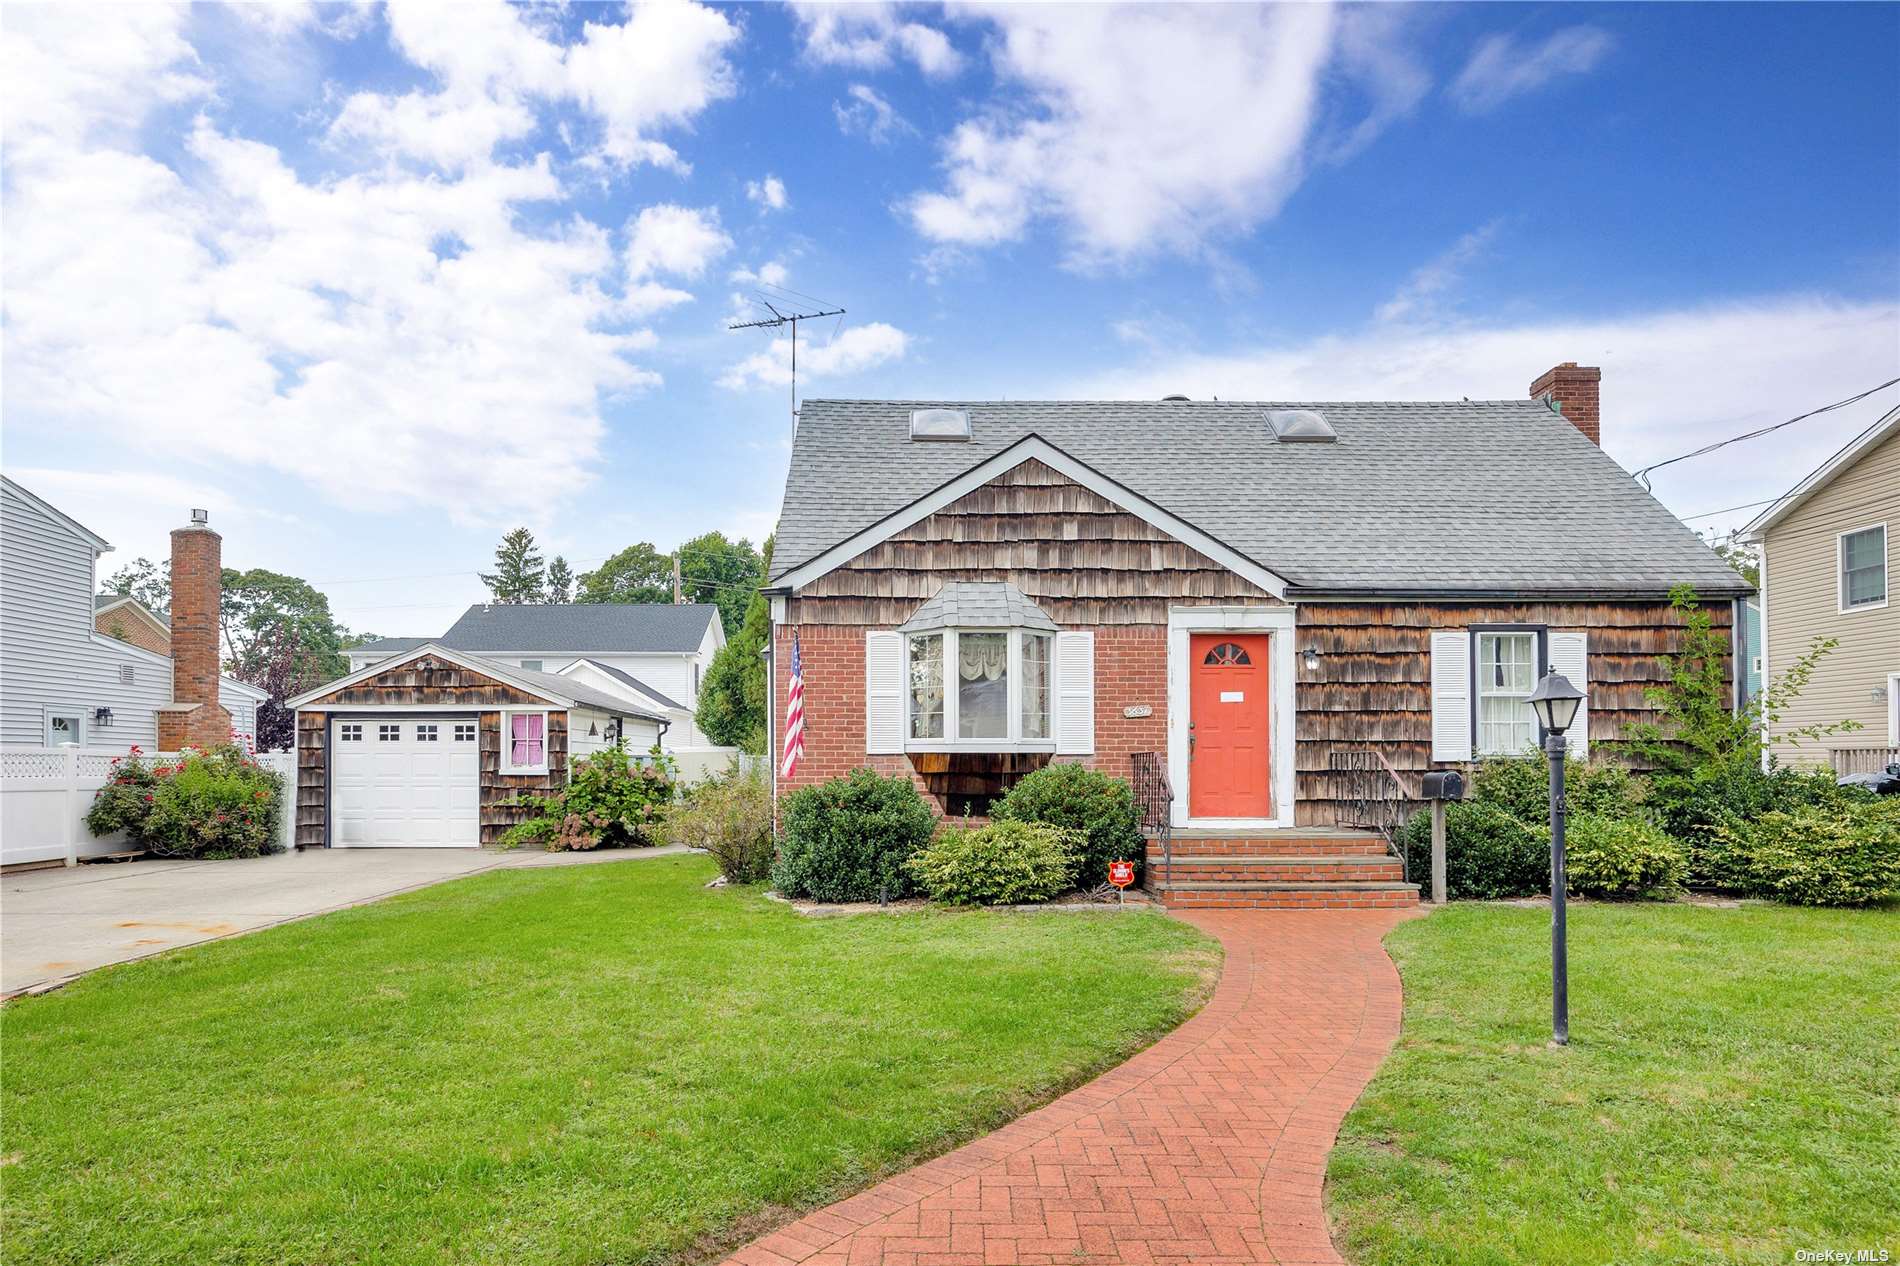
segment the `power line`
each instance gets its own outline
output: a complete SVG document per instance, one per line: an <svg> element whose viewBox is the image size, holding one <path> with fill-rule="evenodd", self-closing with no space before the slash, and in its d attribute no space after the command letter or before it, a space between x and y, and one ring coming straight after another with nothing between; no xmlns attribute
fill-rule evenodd
<svg viewBox="0 0 1900 1266"><path fill-rule="evenodd" d="M1851 405L1879 391L1900 383L1900 378L1894 378L1844 399L1812 410L1781 422L1709 444L1692 451L1639 469L1634 476L1647 490L1651 487L1648 475L1657 469L1707 454L1732 444L1763 436L1806 419Z"/></svg>
<svg viewBox="0 0 1900 1266"><path fill-rule="evenodd" d="M1771 504L1781 499L1780 497L1772 497L1761 500L1692 515L1682 516L1684 522L1705 518L1713 517L1737 511Z"/></svg>

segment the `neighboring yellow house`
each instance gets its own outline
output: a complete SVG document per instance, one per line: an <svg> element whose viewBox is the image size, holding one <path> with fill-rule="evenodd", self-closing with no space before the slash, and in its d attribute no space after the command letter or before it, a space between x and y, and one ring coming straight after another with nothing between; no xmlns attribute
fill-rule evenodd
<svg viewBox="0 0 1900 1266"><path fill-rule="evenodd" d="M1820 467L1749 525L1743 536L1762 548L1761 592L1765 681L1771 681L1804 653L1817 635L1839 640L1798 699L1769 729L1772 750L1783 763L1835 763L1840 769L1872 767L1900 758L1900 752L1868 753L1867 749L1900 747L1900 604L1892 593L1893 534L1900 531L1900 409L1893 410ZM1862 728L1797 744L1786 737L1791 730L1852 719ZM1861 749L1851 757L1841 749Z"/></svg>

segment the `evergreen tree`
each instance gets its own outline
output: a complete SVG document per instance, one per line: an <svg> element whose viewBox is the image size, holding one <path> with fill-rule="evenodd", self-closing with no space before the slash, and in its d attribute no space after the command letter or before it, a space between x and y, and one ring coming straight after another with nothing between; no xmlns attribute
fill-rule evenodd
<svg viewBox="0 0 1900 1266"><path fill-rule="evenodd" d="M518 604L540 602L543 596L545 567L531 532L524 526L506 533L496 551L496 572L480 573L480 579L489 588L494 602L501 604Z"/></svg>
<svg viewBox="0 0 1900 1266"><path fill-rule="evenodd" d="M766 667L761 656L770 634L769 604L755 587L751 593L741 627L719 651L706 671L696 715L697 726L716 744L737 746L749 754L764 753L768 709ZM768 571L774 542L766 539L759 575Z"/></svg>
<svg viewBox="0 0 1900 1266"><path fill-rule="evenodd" d="M557 555L549 566L546 575L545 602L552 604L565 604L571 602L574 582L574 576L564 556Z"/></svg>

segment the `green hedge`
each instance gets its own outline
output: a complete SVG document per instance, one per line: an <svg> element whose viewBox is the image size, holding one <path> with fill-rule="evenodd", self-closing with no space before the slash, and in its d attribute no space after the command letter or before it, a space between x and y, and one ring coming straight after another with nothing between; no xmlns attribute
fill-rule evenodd
<svg viewBox="0 0 1900 1266"><path fill-rule="evenodd" d="M844 777L796 791L782 801L783 835L771 875L774 887L786 896L836 902L868 901L909 896L915 885L906 862L930 841L939 820L907 776L882 777L868 769L858 769Z"/></svg>
<svg viewBox="0 0 1900 1266"><path fill-rule="evenodd" d="M1528 896L1549 890L1548 832L1528 823L1490 802L1471 800L1447 804L1446 859L1448 897L1452 899L1493 899ZM1429 810L1412 816L1399 836L1405 852L1409 877L1429 893L1431 870L1431 826Z"/></svg>
<svg viewBox="0 0 1900 1266"><path fill-rule="evenodd" d="M1658 827L1646 821L1610 817L1593 813L1572 814L1565 823L1566 887L1569 892L1592 896L1624 898L1671 892L1679 888L1687 872L1687 851Z"/></svg>
<svg viewBox="0 0 1900 1266"><path fill-rule="evenodd" d="M1715 834L1727 847L1735 870L1750 891L1803 906L1865 906L1900 897L1900 798L1856 794L1857 798L1832 805L1809 805L1767 812L1749 820L1735 818L1716 827Z"/></svg>
<svg viewBox="0 0 1900 1266"><path fill-rule="evenodd" d="M1108 863L1122 859L1135 862L1138 883L1145 853L1139 810L1128 782L1074 763L1054 763L1027 775L991 808L993 819L1044 823L1076 831L1084 838L1075 881L1083 888L1092 889L1108 882Z"/></svg>
<svg viewBox="0 0 1900 1266"><path fill-rule="evenodd" d="M933 900L956 905L997 905L1042 902L1073 888L1077 863L1085 840L1079 833L1063 827L1001 819L975 829L947 827L923 850L911 857L906 866Z"/></svg>

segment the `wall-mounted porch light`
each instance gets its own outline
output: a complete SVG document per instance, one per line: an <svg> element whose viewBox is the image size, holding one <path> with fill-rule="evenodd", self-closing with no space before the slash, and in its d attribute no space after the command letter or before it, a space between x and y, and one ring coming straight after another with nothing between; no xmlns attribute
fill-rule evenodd
<svg viewBox="0 0 1900 1266"><path fill-rule="evenodd" d="M1317 673L1320 667L1320 653L1315 647L1308 645L1302 653L1302 662L1306 672L1310 674Z"/></svg>

